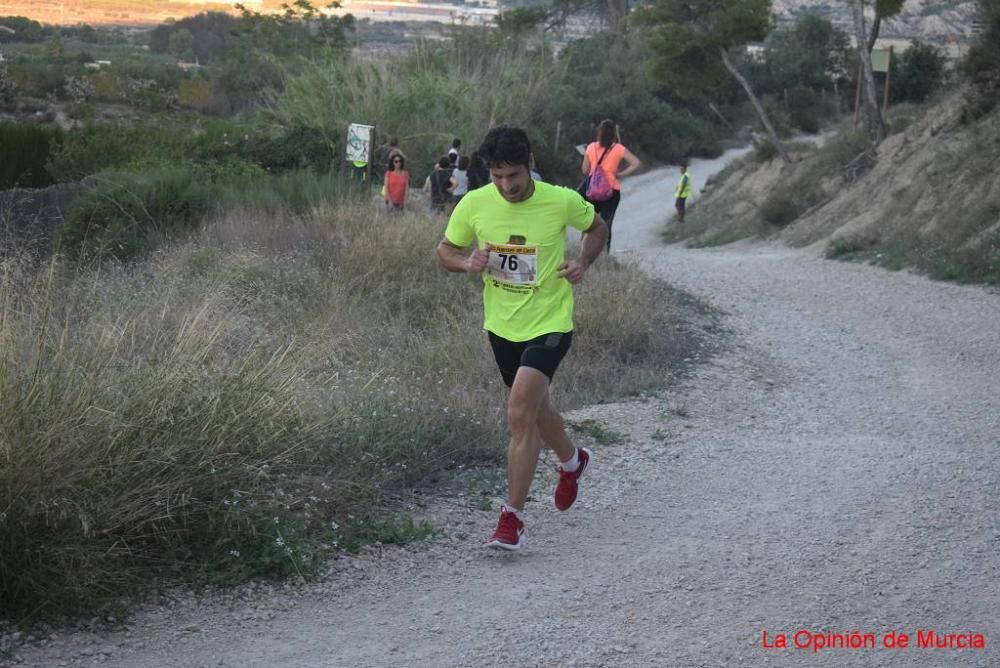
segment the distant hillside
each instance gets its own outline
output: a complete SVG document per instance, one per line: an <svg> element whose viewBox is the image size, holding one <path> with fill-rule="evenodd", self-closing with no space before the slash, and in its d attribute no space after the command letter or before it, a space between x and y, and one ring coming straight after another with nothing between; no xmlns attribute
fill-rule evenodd
<svg viewBox="0 0 1000 668"><path fill-rule="evenodd" d="M24 16L46 24L59 25L88 24L94 26L105 25L142 26L159 24L171 19L179 19L207 11L224 11L236 14L235 4L240 0L20 0L0 0L0 16ZM281 0L245 0L241 3L253 10L280 9Z"/></svg>
<svg viewBox="0 0 1000 668"><path fill-rule="evenodd" d="M48 24L69 25L84 23L94 25L155 25L170 19L179 19L209 10L235 13L236 0L0 0L0 15L16 15L25 16ZM954 35L967 36L972 31L972 20L976 12L976 2L972 0L941 1L937 0L907 0L901 15L887 22L882 29L885 36L920 37L940 41ZM851 27L851 15L849 5L841 0L773 0L774 11L780 20L792 20L796 15L805 11L817 11L845 29ZM280 10L284 0L243 0L242 4L253 10L261 11ZM327 3L322 1L313 3L319 6Z"/></svg>
<svg viewBox="0 0 1000 668"><path fill-rule="evenodd" d="M968 36L973 30L973 20L977 13L977 3L973 0L942 1L938 0L906 0L901 14L883 23L881 34L888 37L920 37L935 41L943 40L953 35ZM853 30L853 20L849 4L840 0L773 0L774 9L779 18L792 19L798 14L808 11L818 12L848 31Z"/></svg>
<svg viewBox="0 0 1000 668"><path fill-rule="evenodd" d="M696 203L685 236L691 246L716 245L747 237L776 236L795 246L816 244L830 256L868 259L891 267L914 266L940 278L1000 283L1000 180L982 177L993 172L1000 159L1000 108L976 122L963 121L965 90L954 90L950 96L927 108L900 106L890 112L891 124L901 130L888 137L879 148L877 163L868 171L856 169L858 152L865 147L864 135L852 135L849 119L844 125L840 136L829 139L823 150L808 152L796 164L786 165L779 160L757 161L751 156L732 169ZM812 190L818 203L795 218L793 203Z"/></svg>

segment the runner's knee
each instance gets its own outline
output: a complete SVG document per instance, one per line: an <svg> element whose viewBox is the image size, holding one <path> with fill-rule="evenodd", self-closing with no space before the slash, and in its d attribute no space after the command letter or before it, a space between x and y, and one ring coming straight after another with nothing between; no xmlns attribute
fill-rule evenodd
<svg viewBox="0 0 1000 668"><path fill-rule="evenodd" d="M539 416L539 407L522 400L517 400L513 397L508 403L507 412L508 424L513 434L517 435L525 433L533 429Z"/></svg>

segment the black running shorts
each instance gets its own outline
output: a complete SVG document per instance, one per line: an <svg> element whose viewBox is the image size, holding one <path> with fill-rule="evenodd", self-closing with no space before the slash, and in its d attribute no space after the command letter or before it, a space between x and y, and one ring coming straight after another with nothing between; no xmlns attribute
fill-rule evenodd
<svg viewBox="0 0 1000 668"><path fill-rule="evenodd" d="M546 375L551 381L558 366L570 348L573 332L545 334L525 342L513 342L488 332L490 342L496 362L505 383L508 387L512 386L519 367L525 366L537 369Z"/></svg>
<svg viewBox="0 0 1000 668"><path fill-rule="evenodd" d="M675 198L675 208L679 210L684 210L685 208L686 198Z"/></svg>

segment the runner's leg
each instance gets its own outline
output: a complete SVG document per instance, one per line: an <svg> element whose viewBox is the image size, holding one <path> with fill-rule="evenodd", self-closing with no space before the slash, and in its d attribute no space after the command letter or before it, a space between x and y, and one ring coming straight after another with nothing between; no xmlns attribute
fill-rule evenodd
<svg viewBox="0 0 1000 668"><path fill-rule="evenodd" d="M573 457L575 449L566 432L564 421L559 413L551 403L549 392L546 391L543 405L538 413L537 426L541 438L546 445L555 452L560 462L567 462Z"/></svg>
<svg viewBox="0 0 1000 668"><path fill-rule="evenodd" d="M597 207L597 211L606 224L608 229L607 250L610 253L612 231L612 227L616 211L619 205L621 197L620 191L614 190L611 198L602 203Z"/></svg>
<svg viewBox="0 0 1000 668"><path fill-rule="evenodd" d="M518 370L511 391L508 403L508 424L511 434L511 438L508 453L508 468L509 504L517 510L523 510L537 465L540 452L541 440L537 423L540 411L548 395L549 378L542 372L534 368L522 366Z"/></svg>

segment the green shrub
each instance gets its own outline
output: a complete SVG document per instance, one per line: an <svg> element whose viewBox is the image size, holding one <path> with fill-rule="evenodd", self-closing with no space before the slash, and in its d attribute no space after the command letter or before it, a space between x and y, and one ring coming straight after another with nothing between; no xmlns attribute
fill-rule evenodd
<svg viewBox="0 0 1000 668"><path fill-rule="evenodd" d="M823 113L821 97L809 88L799 86L787 90L786 95L790 121L793 126L804 132L813 134L819 132L821 117Z"/></svg>
<svg viewBox="0 0 1000 668"><path fill-rule="evenodd" d="M233 160L214 163L184 163L142 158L130 164L128 171L106 171L95 177L92 188L72 201L66 213L65 222L57 231L56 240L61 250L86 262L97 262L108 259L129 260L153 250L165 240L183 237L222 211L252 211L260 215L299 215L325 210L334 202L344 202L366 195L350 183L344 174L335 172L322 175L307 169L270 176L259 165Z"/></svg>
<svg viewBox="0 0 1000 668"><path fill-rule="evenodd" d="M916 39L898 58L892 60L890 82L890 99L895 102L923 102L939 87L944 73L945 57L937 48Z"/></svg>
<svg viewBox="0 0 1000 668"><path fill-rule="evenodd" d="M981 11L986 24L986 28L969 50L968 54L959 68L972 85L966 95L964 117L969 120L975 120L988 113L995 107L1000 96L1000 0L980 0Z"/></svg>
<svg viewBox="0 0 1000 668"><path fill-rule="evenodd" d="M0 190L15 187L37 188L49 185L53 182L46 169L46 164L53 149L57 149L64 135L57 129L23 123L0 122L0 156L4 156L0 163Z"/></svg>
<svg viewBox="0 0 1000 668"><path fill-rule="evenodd" d="M768 162L778 156L778 150L772 142L767 140L754 141L754 149L752 154L754 161L761 163Z"/></svg>
<svg viewBox="0 0 1000 668"><path fill-rule="evenodd" d="M329 171L334 159L330 141L319 128L298 124L284 126L218 121L210 124L201 132L191 137L189 153L196 160L205 162L231 159L256 163L266 170L273 173L309 168L321 172Z"/></svg>
<svg viewBox="0 0 1000 668"><path fill-rule="evenodd" d="M863 129L845 125L836 134L827 140L818 152L817 157L820 164L832 172L841 171L870 148L870 141ZM838 175L831 172L830 176Z"/></svg>
<svg viewBox="0 0 1000 668"><path fill-rule="evenodd" d="M60 99L65 98L63 89L67 72L65 68L61 65L34 59L18 60L8 64L9 75L17 87L19 94L24 96L42 98L51 96Z"/></svg>
<svg viewBox="0 0 1000 668"><path fill-rule="evenodd" d="M93 188L73 201L67 211L65 223L57 230L56 241L59 249L85 261L99 261L107 259L129 259L147 250L160 239L173 237L193 229L218 206L218 187L205 180L197 170L178 166L168 166L141 172L108 171L99 175Z"/></svg>
<svg viewBox="0 0 1000 668"><path fill-rule="evenodd" d="M777 135L782 138L787 138L793 133L793 127L790 115L783 100L777 96L766 95L761 98L761 102ZM757 130L762 132L766 130L761 123L757 114L753 112L754 124ZM751 106L748 100L746 104L747 108Z"/></svg>
<svg viewBox="0 0 1000 668"><path fill-rule="evenodd" d="M791 195L781 192L774 192L767 197L761 205L759 211L762 221L775 226L786 226L797 218L802 211L799 205Z"/></svg>
<svg viewBox="0 0 1000 668"><path fill-rule="evenodd" d="M122 93L120 81L115 75L109 72L100 71L93 74L89 78L93 93L94 100L107 103L116 103L122 101Z"/></svg>
<svg viewBox="0 0 1000 668"><path fill-rule="evenodd" d="M177 102L181 107L191 109L205 113L222 114L227 110L227 103L223 96L216 91L211 81L207 79L190 79L179 82L177 92Z"/></svg>
<svg viewBox="0 0 1000 668"><path fill-rule="evenodd" d="M0 109L4 108L11 104L15 99L17 84L11 77L9 71L5 62L0 61Z"/></svg>
<svg viewBox="0 0 1000 668"><path fill-rule="evenodd" d="M0 25L9 30L0 30L0 43L8 43L17 42L30 43L42 41L45 37L45 30L40 22L21 16L4 16L0 18Z"/></svg>
<svg viewBox="0 0 1000 668"><path fill-rule="evenodd" d="M57 181L76 181L109 168L121 168L134 160L149 156L159 160L182 159L184 155L183 134L161 124L147 124L135 126L123 126L107 124L90 124L67 133L59 147L51 156L48 165L48 171Z"/></svg>
<svg viewBox="0 0 1000 668"><path fill-rule="evenodd" d="M827 245L825 253L826 257L831 259L840 258L849 258L868 251L878 245L878 240L870 237L850 236L840 236L831 240Z"/></svg>

